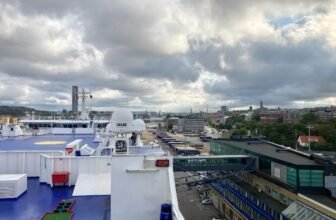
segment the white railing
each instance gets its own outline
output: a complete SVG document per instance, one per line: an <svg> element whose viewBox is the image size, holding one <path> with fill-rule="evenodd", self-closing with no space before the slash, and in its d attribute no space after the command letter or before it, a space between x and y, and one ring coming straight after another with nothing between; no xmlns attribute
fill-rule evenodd
<svg viewBox="0 0 336 220"><path fill-rule="evenodd" d="M36 177L40 176L40 155L43 154L53 156L60 156L64 155L64 152L60 151L4 151L0 151L0 174L27 174L28 177Z"/></svg>
<svg viewBox="0 0 336 220"><path fill-rule="evenodd" d="M168 172L170 189L171 199L173 215L173 219L176 220L184 220L184 218L182 214L179 209L177 197L175 182L175 179L173 169L173 159L170 159L171 166L169 167Z"/></svg>
<svg viewBox="0 0 336 220"><path fill-rule="evenodd" d="M68 156L55 156L41 155L41 162L40 167L41 173L40 178L40 182L43 182L52 185L52 181L51 177L54 172L69 172L69 178L68 185L75 185L78 175L83 173L88 174L107 173L111 173L111 158L108 156L92 156L88 157L84 156L80 157Z"/></svg>
<svg viewBox="0 0 336 220"><path fill-rule="evenodd" d="M184 218L181 212L180 212L179 208L177 208L174 206L172 206L173 214L173 219L176 220L184 220Z"/></svg>

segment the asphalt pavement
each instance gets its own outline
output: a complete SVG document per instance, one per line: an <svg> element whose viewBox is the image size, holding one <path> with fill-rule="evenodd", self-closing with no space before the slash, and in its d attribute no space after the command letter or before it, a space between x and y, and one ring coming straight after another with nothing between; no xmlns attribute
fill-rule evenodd
<svg viewBox="0 0 336 220"><path fill-rule="evenodd" d="M215 217L218 217L220 213L219 212L213 205L205 205L201 204L201 200L199 196L199 193L196 189L196 187L192 187L190 188L186 185L180 185L176 187L179 205L179 207L182 213L186 220L211 220ZM190 174L186 172L177 172L179 173L175 173L175 178L179 179L177 182L181 183L181 180L183 183L184 179L180 177L188 176Z"/></svg>

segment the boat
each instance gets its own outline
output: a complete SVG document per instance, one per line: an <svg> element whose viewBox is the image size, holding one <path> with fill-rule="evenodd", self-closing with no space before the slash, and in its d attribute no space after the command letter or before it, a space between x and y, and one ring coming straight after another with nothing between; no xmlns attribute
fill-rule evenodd
<svg viewBox="0 0 336 220"><path fill-rule="evenodd" d="M109 121L106 117L98 118L94 118L90 117L90 112L91 108L87 107L88 99L92 99L91 92L87 92L84 88L81 92L76 93L77 99L81 99L81 108L80 113L76 114L76 116L62 117L51 116L41 117L36 117L34 113L28 114L24 117L19 120L19 128L16 128L22 131L17 134L17 136L45 135L44 134L62 135L77 134L75 135L88 134L95 134L99 130L106 127ZM3 133L3 137L7 135L6 133Z"/></svg>
<svg viewBox="0 0 336 220"><path fill-rule="evenodd" d="M144 143L141 136L145 129L145 123L140 119L133 120L133 113L126 111L115 111L105 127L94 133L48 134L32 136L15 136L0 140L0 219L143 219L168 219L183 220L184 218L179 209L176 192L172 156L155 142Z"/></svg>

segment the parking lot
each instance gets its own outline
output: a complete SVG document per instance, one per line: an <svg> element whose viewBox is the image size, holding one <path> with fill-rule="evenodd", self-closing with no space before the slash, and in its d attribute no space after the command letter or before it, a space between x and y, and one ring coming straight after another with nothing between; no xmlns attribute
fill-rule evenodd
<svg viewBox="0 0 336 220"><path fill-rule="evenodd" d="M185 179L187 178L189 183L198 180L198 176L188 172L174 172L175 177L176 187L178 200L180 209L182 213L186 220L213 220L213 218L217 218L221 216L219 212L211 203L206 205L201 203L202 199L200 197L200 193L197 189L196 186L188 187ZM201 142L199 137L192 137L188 136L186 137L182 134L173 134L167 132L168 135L180 141L187 141L188 145L201 144L203 145L202 152L209 152L210 148L210 142ZM160 145L170 151L173 156L175 153L162 141L158 140ZM223 217L219 219L224 219Z"/></svg>
<svg viewBox="0 0 336 220"><path fill-rule="evenodd" d="M197 190L195 186L190 188L186 185L180 185L175 189L177 189L177 193L179 205L180 209L186 220L211 220L216 217L220 217L219 216L220 213L216 210L214 206L210 204L206 205L201 204L200 194ZM175 178L181 179L179 180L181 181L177 181L177 184L182 183L180 182L184 180L183 179L182 177L187 176L190 174L186 172L177 172L179 173L175 173Z"/></svg>
<svg viewBox="0 0 336 220"><path fill-rule="evenodd" d="M210 142L202 142L198 136L192 136L194 137L188 136L184 136L183 134L179 134L179 133L174 134L167 132L168 135L174 138L179 141L187 142L190 145L203 145L203 151L205 152L209 152L210 150Z"/></svg>

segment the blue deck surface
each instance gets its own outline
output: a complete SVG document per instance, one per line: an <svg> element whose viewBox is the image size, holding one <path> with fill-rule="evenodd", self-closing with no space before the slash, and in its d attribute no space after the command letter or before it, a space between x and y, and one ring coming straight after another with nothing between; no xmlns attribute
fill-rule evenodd
<svg viewBox="0 0 336 220"><path fill-rule="evenodd" d="M73 197L72 194L74 187L63 186L59 186L52 188L48 185L44 184L40 184L38 178L28 178L28 190L17 199L0 199L0 220L6 220L10 219L15 220L40 220L44 213L52 211L62 199L71 199L69 198L77 199L72 209L74 215L73 219L86 220L110 220L110 196L89 196Z"/></svg>
<svg viewBox="0 0 336 220"><path fill-rule="evenodd" d="M97 148L98 144L99 143L93 143L94 136L92 135L44 135L42 136L24 137L12 138L0 139L0 151L9 151L13 150L23 151L27 151L32 150L30 151L49 150L64 150L67 144L77 139L81 139L83 140L82 144L87 144L91 147ZM64 144L42 145L37 145L34 143L38 142L42 142L40 141L64 141L65 143Z"/></svg>

